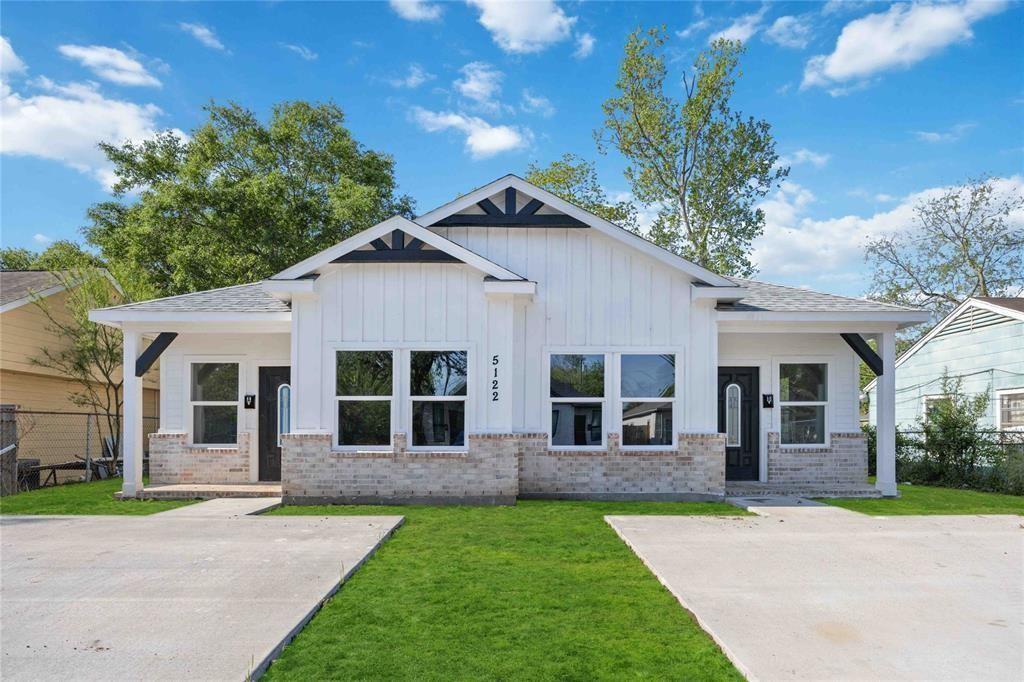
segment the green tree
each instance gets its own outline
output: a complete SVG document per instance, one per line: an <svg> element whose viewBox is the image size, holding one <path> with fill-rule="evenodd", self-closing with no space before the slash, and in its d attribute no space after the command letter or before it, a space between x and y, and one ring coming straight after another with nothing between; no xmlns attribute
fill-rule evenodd
<svg viewBox="0 0 1024 682"><path fill-rule="evenodd" d="M744 48L739 41L718 39L696 57L692 73L682 75L683 99L679 100L666 91L665 83L668 73L664 51L667 35L664 26L645 31L637 28L628 38L616 83L617 94L603 102L604 126L594 134L602 151L614 146L627 160L626 176L638 201L661 207L650 235L655 242L707 268L723 274L750 275L756 270L748 257L752 241L763 232L764 216L756 204L788 174L788 168L780 167L770 124L733 110L731 101Z"/></svg>
<svg viewBox="0 0 1024 682"><path fill-rule="evenodd" d="M526 180L545 189L562 198L621 227L638 233L637 210L634 204L628 201L612 202L607 196L598 179L594 163L574 154L566 153L560 159L553 161L546 167L530 164L526 173Z"/></svg>
<svg viewBox="0 0 1024 682"><path fill-rule="evenodd" d="M98 257L86 251L77 243L65 240L60 240L53 243L41 252L35 252L22 248L6 248L0 249L0 269L9 270L38 270L65 271L85 267L102 267L102 263Z"/></svg>
<svg viewBox="0 0 1024 682"><path fill-rule="evenodd" d="M968 298L975 296L1015 296L1024 291L1024 227L1010 222L1012 214L1024 208L1024 196L1017 192L1001 192L993 177L967 179L963 185L948 189L938 196L920 201L916 206L913 227L904 234L883 236L867 244L866 258L873 268L873 298L906 305L923 305L941 317Z"/></svg>
<svg viewBox="0 0 1024 682"><path fill-rule="evenodd" d="M394 214L412 215L412 200L396 193L393 158L362 147L345 126L344 114L337 105L298 101L276 104L267 123L261 122L254 113L235 104L207 106L208 120L186 138L169 131L141 143L101 144L116 173L115 192L119 200L99 203L88 210L91 223L83 230L90 244L97 246L118 280L138 298L175 294L254 281L267 277Z"/></svg>

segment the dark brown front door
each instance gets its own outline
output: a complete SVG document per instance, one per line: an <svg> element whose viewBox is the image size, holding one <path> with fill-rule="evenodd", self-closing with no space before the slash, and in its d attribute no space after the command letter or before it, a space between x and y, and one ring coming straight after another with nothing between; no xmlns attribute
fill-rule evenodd
<svg viewBox="0 0 1024 682"><path fill-rule="evenodd" d="M718 431L726 434L726 480L758 480L759 468L759 371L757 367L720 367L718 371Z"/></svg>
<svg viewBox="0 0 1024 682"><path fill-rule="evenodd" d="M281 481L281 449L278 444L278 390L281 385L290 383L290 367L259 367L259 407L258 411L259 431L259 481Z"/></svg>

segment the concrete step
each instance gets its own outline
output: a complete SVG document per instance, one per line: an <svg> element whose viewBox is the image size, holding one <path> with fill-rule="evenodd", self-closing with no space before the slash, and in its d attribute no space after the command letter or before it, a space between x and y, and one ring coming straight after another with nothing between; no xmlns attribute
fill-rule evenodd
<svg viewBox="0 0 1024 682"><path fill-rule="evenodd" d="M172 484L147 486L137 496L142 499L207 499L230 498L278 498L282 496L282 486L278 483L252 483L248 484ZM116 497L120 498L120 493L116 493Z"/></svg>

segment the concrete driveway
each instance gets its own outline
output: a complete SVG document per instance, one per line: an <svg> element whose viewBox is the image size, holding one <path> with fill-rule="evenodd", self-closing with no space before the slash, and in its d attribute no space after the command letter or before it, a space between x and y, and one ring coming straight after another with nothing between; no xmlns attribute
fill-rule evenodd
<svg viewBox="0 0 1024 682"><path fill-rule="evenodd" d="M399 524L403 517L281 517L249 516L231 511L254 501L217 500L151 516L0 517L0 649L3 680L51 680L150 679L242 680L252 672L259 673L338 586Z"/></svg>
<svg viewBox="0 0 1024 682"><path fill-rule="evenodd" d="M931 516L874 518L831 507L759 509L768 516L727 518L703 517L607 517L608 522L707 630L741 671L752 679L770 680L787 679L909 679L1024 680L1024 518L1011 516Z"/></svg>

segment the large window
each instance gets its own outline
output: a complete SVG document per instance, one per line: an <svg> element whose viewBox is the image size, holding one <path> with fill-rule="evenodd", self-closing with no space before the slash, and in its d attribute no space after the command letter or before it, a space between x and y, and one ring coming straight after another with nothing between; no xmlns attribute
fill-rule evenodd
<svg viewBox="0 0 1024 682"><path fill-rule="evenodd" d="M621 404L622 416L622 445L627 446L671 446L673 442L673 402L675 387L675 356L671 354L622 354L620 364Z"/></svg>
<svg viewBox="0 0 1024 682"><path fill-rule="evenodd" d="M998 392L998 402L997 406L998 412L998 428L1005 430L1024 430L1024 388L1002 391Z"/></svg>
<svg viewBox="0 0 1024 682"><path fill-rule="evenodd" d="M589 446L594 447L603 445L603 418L605 398L605 356L600 354L552 354L550 360L551 437L552 446Z"/></svg>
<svg viewBox="0 0 1024 682"><path fill-rule="evenodd" d="M785 363L779 365L780 385L780 398L781 444L786 445L824 445L826 441L826 414L828 402L828 363Z"/></svg>
<svg viewBox="0 0 1024 682"><path fill-rule="evenodd" d="M207 362L193 362L191 366L190 402L192 417L192 427L193 443L203 445L237 444L239 400L239 363Z"/></svg>
<svg viewBox="0 0 1024 682"><path fill-rule="evenodd" d="M467 388L468 360L467 351L411 351L410 356L410 393L412 409L412 446L417 447L461 447L465 445L465 419Z"/></svg>
<svg viewBox="0 0 1024 682"><path fill-rule="evenodd" d="M336 351L337 446L388 446L391 441L391 420L393 389L393 353L389 351Z"/></svg>

